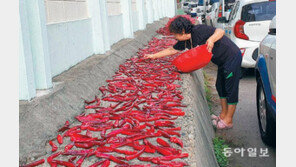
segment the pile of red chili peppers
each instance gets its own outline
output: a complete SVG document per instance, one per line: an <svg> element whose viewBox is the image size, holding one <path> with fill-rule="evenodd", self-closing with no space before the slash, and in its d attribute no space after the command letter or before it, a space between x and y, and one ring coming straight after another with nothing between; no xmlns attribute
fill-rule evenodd
<svg viewBox="0 0 296 167"><path fill-rule="evenodd" d="M184 116L185 114L180 107L185 107L181 102L183 98L182 93L178 88L181 86L174 82L180 79L180 75L171 63L175 56L152 60L148 60L143 58L145 54L155 53L175 44L176 40L168 36L163 36L161 39L153 38L145 48L138 51L137 56L126 60L124 64L120 65L119 69L111 79L106 81L108 84L99 88L102 94L102 98L96 97L91 101L85 101L85 109L92 111L88 114L84 113L75 117L79 122L79 124L71 127L68 120L63 127L58 130L57 140L48 141L52 149L52 154L46 160L49 165L53 167L58 166L77 167L84 166L83 162L90 157L98 157L91 167L101 166L106 167L114 164L119 167L148 167L152 166L165 167L176 167L189 166L181 159L188 157L188 153L182 153L183 142L180 138L180 133L181 127L177 127L174 121L180 116ZM37 166L46 162L42 159L27 165L23 166L27 167ZM71 142L62 148L58 147L64 142L67 137ZM102 107L101 101L110 105L107 107ZM169 33L167 28L165 34ZM136 159L139 161L130 161ZM164 31L162 29L157 32Z"/></svg>

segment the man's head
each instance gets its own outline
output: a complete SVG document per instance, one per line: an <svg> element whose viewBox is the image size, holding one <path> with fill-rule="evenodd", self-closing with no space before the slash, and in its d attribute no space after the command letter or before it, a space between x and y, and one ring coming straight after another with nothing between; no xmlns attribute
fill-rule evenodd
<svg viewBox="0 0 296 167"><path fill-rule="evenodd" d="M191 33L193 25L190 20L181 16L180 16L173 20L169 26L169 31L174 35L177 40L182 41L189 40L191 37Z"/></svg>

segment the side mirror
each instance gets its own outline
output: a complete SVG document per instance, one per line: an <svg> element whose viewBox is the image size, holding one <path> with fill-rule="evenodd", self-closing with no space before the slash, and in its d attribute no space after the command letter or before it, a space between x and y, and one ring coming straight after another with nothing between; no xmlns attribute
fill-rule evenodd
<svg viewBox="0 0 296 167"><path fill-rule="evenodd" d="M227 17L222 17L218 18L217 22L220 23L227 23L229 21L225 18Z"/></svg>

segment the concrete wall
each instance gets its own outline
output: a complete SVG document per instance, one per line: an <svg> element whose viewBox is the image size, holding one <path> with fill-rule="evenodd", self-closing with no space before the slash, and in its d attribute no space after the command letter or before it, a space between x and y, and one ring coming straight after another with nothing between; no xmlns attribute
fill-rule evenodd
<svg viewBox="0 0 296 167"><path fill-rule="evenodd" d="M48 43L49 53L51 68L51 74L53 77L67 70L74 65L75 65L86 58L93 54L93 49L91 44L92 40L91 19L84 19L82 20L78 20L69 22L65 22L47 25L48 39Z"/></svg>
<svg viewBox="0 0 296 167"><path fill-rule="evenodd" d="M139 30L139 14L138 16L139 12L135 11L132 12L132 16L133 30L134 32Z"/></svg>
<svg viewBox="0 0 296 167"><path fill-rule="evenodd" d="M110 36L110 45L112 45L120 40L124 38L123 31L123 29L119 27L122 27L123 23L123 17L122 19L123 15L121 13L120 15L116 15L108 16L109 33L109 34L113 34L111 35Z"/></svg>

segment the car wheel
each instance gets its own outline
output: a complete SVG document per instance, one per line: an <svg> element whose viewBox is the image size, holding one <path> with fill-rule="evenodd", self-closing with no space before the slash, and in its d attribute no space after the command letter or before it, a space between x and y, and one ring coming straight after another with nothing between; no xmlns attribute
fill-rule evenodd
<svg viewBox="0 0 296 167"><path fill-rule="evenodd" d="M245 75L246 77L247 69L246 68L241 67L240 78L241 80Z"/></svg>
<svg viewBox="0 0 296 167"><path fill-rule="evenodd" d="M267 107L266 98L262 82L260 78L259 79L257 83L257 94L256 98L257 102L257 112L259 127L261 137L263 142L268 145L273 146L275 146L276 141L275 130L276 129L271 116L271 112L269 111Z"/></svg>

